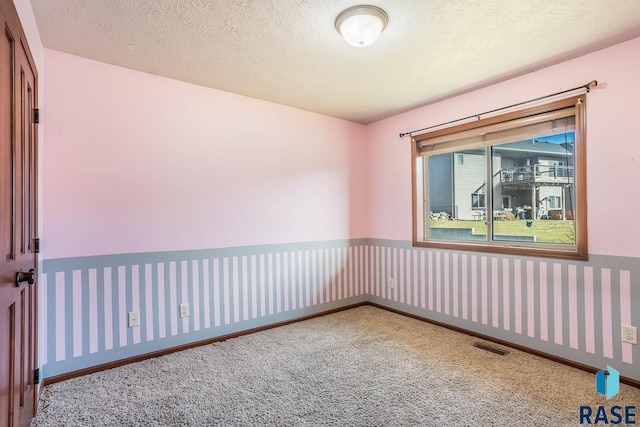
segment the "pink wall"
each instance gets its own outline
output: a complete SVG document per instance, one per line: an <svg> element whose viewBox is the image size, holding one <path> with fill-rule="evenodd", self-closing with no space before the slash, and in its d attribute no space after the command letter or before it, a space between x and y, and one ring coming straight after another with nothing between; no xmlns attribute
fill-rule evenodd
<svg viewBox="0 0 640 427"><path fill-rule="evenodd" d="M587 97L588 226L589 253L633 257L640 257L640 228L634 224L640 209L640 200L636 186L640 179L640 128L635 97L638 93L637 79L640 74L640 37L597 52L453 98L377 122L367 127L368 169L368 194L369 237L405 240L411 240L410 146L408 137L400 139L398 134L519 102L584 84L594 79L601 84Z"/></svg>
<svg viewBox="0 0 640 427"><path fill-rule="evenodd" d="M253 244L369 237L409 240L411 235L409 138L400 139L397 134L576 86L596 78L601 85L588 96L588 161L589 253L640 257L640 229L610 218L631 219L640 209L640 200L629 192L629 184L639 180L640 144L633 143L640 130L630 94L636 87L634 79L640 72L640 38L576 59L365 126L105 64L45 49L44 96L48 102L44 117L47 135L43 158L44 250L47 258L127 252L188 249ZM358 158L366 143L368 163Z"/></svg>
<svg viewBox="0 0 640 427"><path fill-rule="evenodd" d="M47 258L138 252L176 250L367 237L368 228L366 210L366 163L360 156L365 144L366 129L362 125L110 65L46 49L44 55L47 71L44 77L47 110L43 115L48 137L43 154L45 232L43 236L43 249Z"/></svg>

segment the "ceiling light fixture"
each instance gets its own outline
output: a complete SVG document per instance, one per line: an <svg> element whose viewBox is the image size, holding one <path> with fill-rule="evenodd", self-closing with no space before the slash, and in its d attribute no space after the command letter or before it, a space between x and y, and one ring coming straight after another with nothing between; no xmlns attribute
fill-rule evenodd
<svg viewBox="0 0 640 427"><path fill-rule="evenodd" d="M347 9L340 13L336 19L335 24L336 29L343 37L347 43L357 47L365 47L374 43L378 38L388 23L388 16L384 10L378 7L369 5L359 5Z"/></svg>

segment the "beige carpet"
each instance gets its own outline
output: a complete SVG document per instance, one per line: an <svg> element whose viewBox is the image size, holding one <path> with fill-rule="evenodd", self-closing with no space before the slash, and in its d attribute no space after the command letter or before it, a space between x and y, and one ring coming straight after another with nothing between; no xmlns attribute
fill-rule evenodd
<svg viewBox="0 0 640 427"><path fill-rule="evenodd" d="M622 384L620 394L608 401L594 391L594 375L511 349L508 355L502 356L471 346L478 339L369 306L350 310L145 361L47 386L43 392L34 426L141 425L220 425L231 426L262 425L443 426L560 426L579 425L579 405L640 404L640 390Z"/></svg>

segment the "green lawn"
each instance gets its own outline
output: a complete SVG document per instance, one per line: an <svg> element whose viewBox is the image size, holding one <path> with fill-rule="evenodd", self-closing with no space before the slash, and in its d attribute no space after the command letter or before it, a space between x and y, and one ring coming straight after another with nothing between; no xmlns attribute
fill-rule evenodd
<svg viewBox="0 0 640 427"><path fill-rule="evenodd" d="M494 233L501 235L513 235L536 236L536 242L568 244L575 244L574 221L570 220L563 221L559 220L533 220L531 227L527 227L525 220L494 221ZM484 221L446 220L430 220L430 228L474 228L475 234L486 234L486 226Z"/></svg>

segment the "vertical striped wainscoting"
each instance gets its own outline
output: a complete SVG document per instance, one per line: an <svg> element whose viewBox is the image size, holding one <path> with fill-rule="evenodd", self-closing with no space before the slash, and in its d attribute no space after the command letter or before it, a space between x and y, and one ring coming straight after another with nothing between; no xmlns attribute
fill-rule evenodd
<svg viewBox="0 0 640 427"><path fill-rule="evenodd" d="M101 364L218 336L289 320L364 301L367 297L367 273L369 269L365 239L355 240L225 248L221 249L111 255L45 260L40 281L42 350L41 359L44 377L50 377ZM140 327L128 328L127 316L130 311L140 311ZM187 302L190 307L190 316L180 318L179 304Z"/></svg>
<svg viewBox="0 0 640 427"><path fill-rule="evenodd" d="M640 381L640 349L636 345L621 342L621 324L640 326L640 259L592 255L588 262L564 261L540 258L524 258L481 253L451 252L412 247L410 242L369 239L367 248L370 272L370 301L388 307L510 342L552 355L594 367L603 368L608 364L616 368L622 375ZM395 279L393 288L389 287L389 278Z"/></svg>

